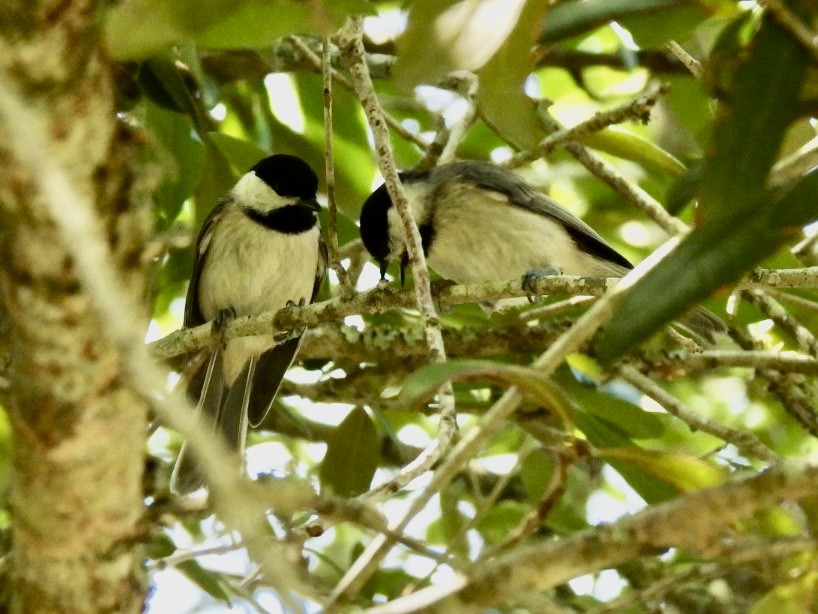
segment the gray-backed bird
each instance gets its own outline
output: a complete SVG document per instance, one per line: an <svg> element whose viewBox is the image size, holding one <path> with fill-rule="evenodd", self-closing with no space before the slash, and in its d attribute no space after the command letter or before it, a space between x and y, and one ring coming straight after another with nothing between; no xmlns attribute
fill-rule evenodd
<svg viewBox="0 0 818 614"><path fill-rule="evenodd" d="M318 293L326 269L326 249L321 237L316 196L319 179L306 162L295 156L276 154L263 159L250 169L219 202L204 221L195 243L195 259L185 305L184 327L193 327L212 320L218 328L232 318L276 311L288 305L312 302ZM215 342L209 350L210 355L190 377L187 390L203 415L213 424L229 446L239 451L243 450L248 425L258 426L271 407L285 373L291 364L300 346L301 335L277 342L272 335L256 335ZM188 493L204 485L204 477L192 451L185 444L174 469L171 485L176 493Z"/></svg>
<svg viewBox="0 0 818 614"><path fill-rule="evenodd" d="M442 276L458 283L476 283L505 280L548 272L560 271L570 275L623 277L633 265L590 227L512 172L487 162L461 161L442 165L427 171L402 173L400 177L421 236L423 249L429 266ZM380 267L382 279L390 260L399 260L402 280L408 261L399 218L384 184L367 197L360 214L360 231L363 244ZM702 308L695 308L684 317L683 323L697 333L708 338L725 326L715 315Z"/></svg>

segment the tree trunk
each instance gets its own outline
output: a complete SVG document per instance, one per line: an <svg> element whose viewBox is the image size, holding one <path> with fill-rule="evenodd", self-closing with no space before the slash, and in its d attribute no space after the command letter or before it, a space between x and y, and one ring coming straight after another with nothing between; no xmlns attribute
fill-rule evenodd
<svg viewBox="0 0 818 614"><path fill-rule="evenodd" d="M142 506L141 479L144 463L145 404L127 388L120 361L76 273L72 260L28 169L20 161L6 137L0 138L0 246L2 294L10 323L9 356L9 397L3 401L11 416L13 449L10 501L12 511L11 610L15 612L139 612L143 607L146 587L140 533ZM90 0L13 0L0 6L0 80L23 95L28 109L42 118L48 129L49 155L67 171L79 193L92 197L131 300L141 301L144 275L139 262L149 218L129 201L132 147L125 129L117 125L110 67L99 44L99 4Z"/></svg>

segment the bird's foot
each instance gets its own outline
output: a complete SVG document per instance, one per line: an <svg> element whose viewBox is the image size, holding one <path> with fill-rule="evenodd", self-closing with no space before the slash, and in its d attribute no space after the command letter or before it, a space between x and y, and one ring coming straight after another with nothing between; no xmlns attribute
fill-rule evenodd
<svg viewBox="0 0 818 614"><path fill-rule="evenodd" d="M526 272L522 277L522 288L526 291L529 302L533 304L537 294L535 288L538 281L543 278L562 274L562 269L551 267L546 267L548 268L536 269Z"/></svg>
<svg viewBox="0 0 818 614"><path fill-rule="evenodd" d="M301 334L300 332L296 334L292 331L286 330L278 332L273 335L273 338L276 344L282 343ZM296 307L303 307L307 304L307 300L305 297L301 297L298 302L289 299L285 304L285 308Z"/></svg>
<svg viewBox="0 0 818 614"><path fill-rule="evenodd" d="M225 343L224 335L227 326L230 321L234 320L237 316L235 309L231 307L219 310L216 316L213 320L212 327L212 334L220 336L222 345Z"/></svg>

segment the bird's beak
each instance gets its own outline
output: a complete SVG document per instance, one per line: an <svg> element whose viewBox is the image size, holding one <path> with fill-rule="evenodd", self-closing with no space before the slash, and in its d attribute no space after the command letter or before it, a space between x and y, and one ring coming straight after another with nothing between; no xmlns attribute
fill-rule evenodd
<svg viewBox="0 0 818 614"><path fill-rule="evenodd" d="M301 204L317 212L321 211L321 207L317 200L313 199L305 199L301 200Z"/></svg>
<svg viewBox="0 0 818 614"><path fill-rule="evenodd" d="M387 269L389 264L388 260L384 259L379 262L380 272L380 278L382 282L385 278Z"/></svg>

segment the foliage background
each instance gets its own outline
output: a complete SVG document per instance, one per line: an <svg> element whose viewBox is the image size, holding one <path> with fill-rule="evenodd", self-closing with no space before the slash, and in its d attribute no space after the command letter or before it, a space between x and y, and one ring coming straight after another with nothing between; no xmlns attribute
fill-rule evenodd
<svg viewBox="0 0 818 614"><path fill-rule="evenodd" d="M401 597L409 610L428 586L469 587L439 608L499 607L502 611L804 611L815 607L814 499L784 488L769 499L753 491L708 507L686 496L763 477L766 471L798 464L815 453L816 285L814 244L808 225L815 216L814 44L798 39L798 25L815 32L816 14L800 4L657 0L374 2L168 2L127 0L99 9L104 44L114 61L118 117L144 140L139 165L155 212L150 274L151 341L179 328L197 224L243 172L270 151L298 154L318 171L327 195L321 35L334 35L350 15L364 14L364 40L376 94L391 120L393 155L401 170L434 162L451 142L455 157L507 163L519 152L534 152L516 169L530 182L585 220L635 263L644 260L681 225L644 204L656 201L695 230L626 296L612 323L546 378L528 367L585 309L567 308L535 319L518 312L488 315L474 303L438 305L450 364L428 366L422 323L415 309L378 309L376 300L310 327L301 355L267 423L247 443L250 469L278 483L299 477L324 499L286 514L268 514L264 530L286 555L300 583L290 587L257 571L239 535L200 502L178 502L168 494L168 478L182 439L174 430L154 424L149 434L146 488L151 612L179 602L179 573L198 588L188 605L193 612L231 602L245 609L368 607ZM360 205L381 179L367 122L338 48L332 46L333 198L339 208L336 228L342 263L362 290L374 287L378 276L360 247L356 225ZM377 503L364 494L403 468L434 440L440 428L434 392L453 377L460 442L478 428L502 392L515 384L526 392L521 408L482 444L471 447L452 478L428 493L431 471ZM698 300L731 324L731 336L698 355L661 331L661 326ZM341 591L338 584L377 534L378 521L394 521L423 495L431 499L382 561ZM593 528L644 508L666 514L687 537L635 532L625 543ZM561 137L537 154L540 142L560 125L572 127L607 110L613 119ZM533 578L495 572L497 561L524 562L539 547L544 558L528 564ZM589 550L559 557L548 550L590 535L599 541ZM321 298L349 296L333 274ZM608 166L589 169L589 149ZM380 520L355 516L359 504ZM563 303L564 295L552 295L537 304ZM797 270L784 281L768 271Z"/></svg>

